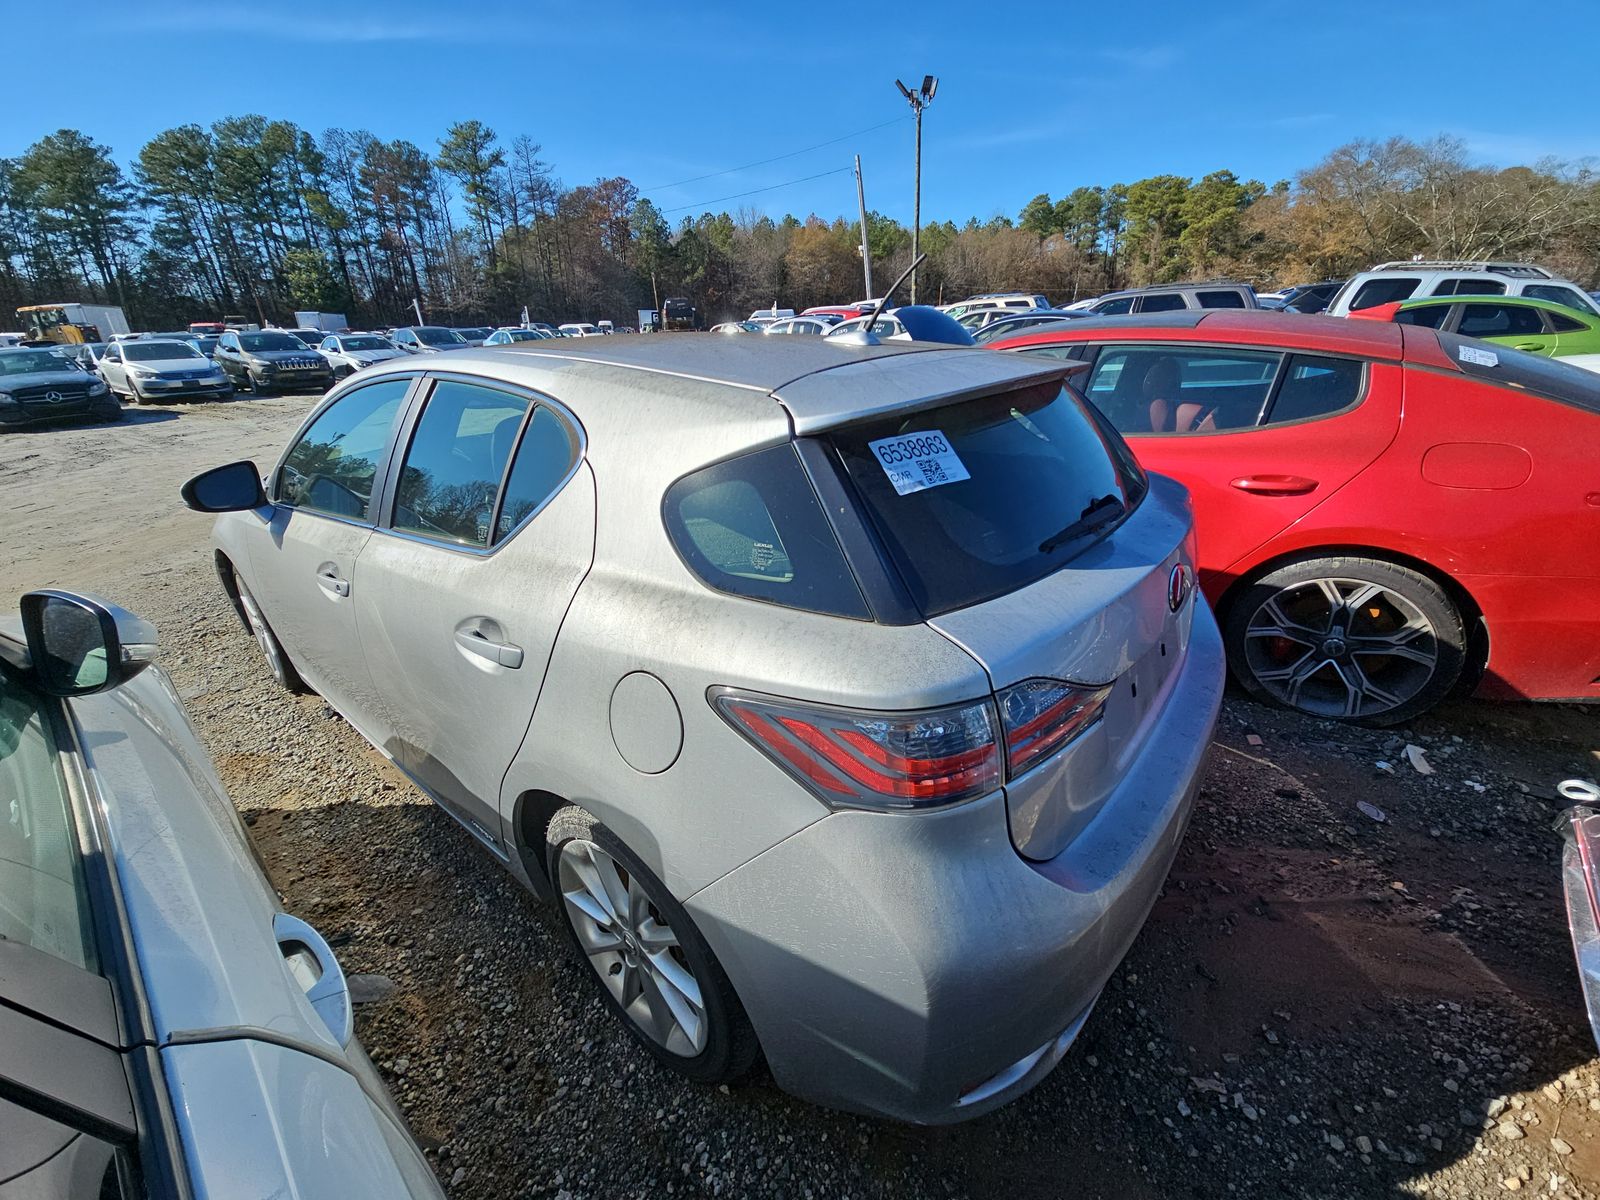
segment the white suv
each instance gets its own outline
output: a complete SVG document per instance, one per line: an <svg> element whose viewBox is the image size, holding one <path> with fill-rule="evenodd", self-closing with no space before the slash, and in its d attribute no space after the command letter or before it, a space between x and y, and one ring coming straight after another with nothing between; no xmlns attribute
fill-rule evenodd
<svg viewBox="0 0 1600 1200"><path fill-rule="evenodd" d="M1351 311L1418 297L1449 295L1513 295L1545 300L1570 306L1582 312L1600 315L1600 307L1583 289L1541 267L1520 263L1457 261L1399 261L1380 264L1349 279L1328 304L1327 315L1347 316Z"/></svg>

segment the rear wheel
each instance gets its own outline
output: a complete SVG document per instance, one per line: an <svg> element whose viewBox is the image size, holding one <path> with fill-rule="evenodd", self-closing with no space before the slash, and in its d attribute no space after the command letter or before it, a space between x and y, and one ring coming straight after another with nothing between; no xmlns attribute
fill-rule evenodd
<svg viewBox="0 0 1600 1200"><path fill-rule="evenodd" d="M1278 569L1245 586L1231 603L1224 623L1228 654L1235 677L1252 693L1312 716L1382 726L1402 723L1442 701L1460 677L1466 660L1466 633L1459 609L1439 583L1414 570L1376 559L1332 557L1302 561Z"/></svg>
<svg viewBox="0 0 1600 1200"><path fill-rule="evenodd" d="M248 624L276 681L287 691L294 693L306 692L307 688L265 619L255 599L243 581L235 573L234 578L240 602Z"/></svg>
<svg viewBox="0 0 1600 1200"><path fill-rule="evenodd" d="M628 1031L659 1061L688 1078L703 1083L723 1083L746 1072L758 1051L754 1032L729 981L686 912L653 873L604 825L575 805L557 812L546 832L549 873L559 895L563 924L599 981L606 1004L621 1017Z"/></svg>

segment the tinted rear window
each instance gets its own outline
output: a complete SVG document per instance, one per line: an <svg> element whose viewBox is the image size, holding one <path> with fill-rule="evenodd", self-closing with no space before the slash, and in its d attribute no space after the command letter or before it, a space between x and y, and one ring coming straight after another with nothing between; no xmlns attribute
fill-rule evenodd
<svg viewBox="0 0 1600 1200"><path fill-rule="evenodd" d="M868 620L871 614L792 444L785 444L711 466L680 479L668 489L663 504L665 523L679 554L697 577L715 590L804 610Z"/></svg>
<svg viewBox="0 0 1600 1200"><path fill-rule="evenodd" d="M830 436L873 524L924 615L933 616L1014 591L1055 571L1104 534L1116 522L1098 523L1119 508L1131 512L1145 493L1147 482L1122 442L1069 388L1050 383L849 427ZM1057 536L1089 514L1094 531L1066 541Z"/></svg>
<svg viewBox="0 0 1600 1200"><path fill-rule="evenodd" d="M1488 346L1450 333L1438 333L1438 338L1443 351L1464 373L1473 378L1537 395L1595 413L1600 414L1600 374L1565 364L1560 360L1514 350L1502 345Z"/></svg>

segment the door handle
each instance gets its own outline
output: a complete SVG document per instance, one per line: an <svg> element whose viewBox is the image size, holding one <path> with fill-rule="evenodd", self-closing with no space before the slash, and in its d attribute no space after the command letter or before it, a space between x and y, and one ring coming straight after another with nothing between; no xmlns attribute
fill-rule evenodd
<svg viewBox="0 0 1600 1200"><path fill-rule="evenodd" d="M1542 350L1545 346L1540 342L1523 342L1515 344L1513 348L1527 352L1536 352Z"/></svg>
<svg viewBox="0 0 1600 1200"><path fill-rule="evenodd" d="M319 571L317 578L318 583L324 590L337 597L349 597L351 588L349 581L338 575L336 571L330 568L325 568Z"/></svg>
<svg viewBox="0 0 1600 1200"><path fill-rule="evenodd" d="M353 1035L353 1013L345 976L330 947L317 930L306 922L281 911L273 920L274 936L291 974L302 987L311 1006L341 1046L347 1045Z"/></svg>
<svg viewBox="0 0 1600 1200"><path fill-rule="evenodd" d="M1235 478L1229 482L1231 487L1247 493L1268 496L1290 496L1310 493L1318 487L1318 481L1295 475L1273 474L1259 474Z"/></svg>
<svg viewBox="0 0 1600 1200"><path fill-rule="evenodd" d="M456 630L455 637L456 644L466 652L495 664L512 669L520 668L523 664L524 654L522 648L511 643L492 641L476 630Z"/></svg>

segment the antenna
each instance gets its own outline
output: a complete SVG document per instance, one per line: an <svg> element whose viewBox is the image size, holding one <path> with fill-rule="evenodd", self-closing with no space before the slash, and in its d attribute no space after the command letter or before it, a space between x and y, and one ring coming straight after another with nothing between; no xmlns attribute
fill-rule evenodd
<svg viewBox="0 0 1600 1200"><path fill-rule="evenodd" d="M928 256L924 253L917 256L906 270L885 293L874 309L862 331L866 334L870 334L873 328L893 294L911 275Z"/></svg>

